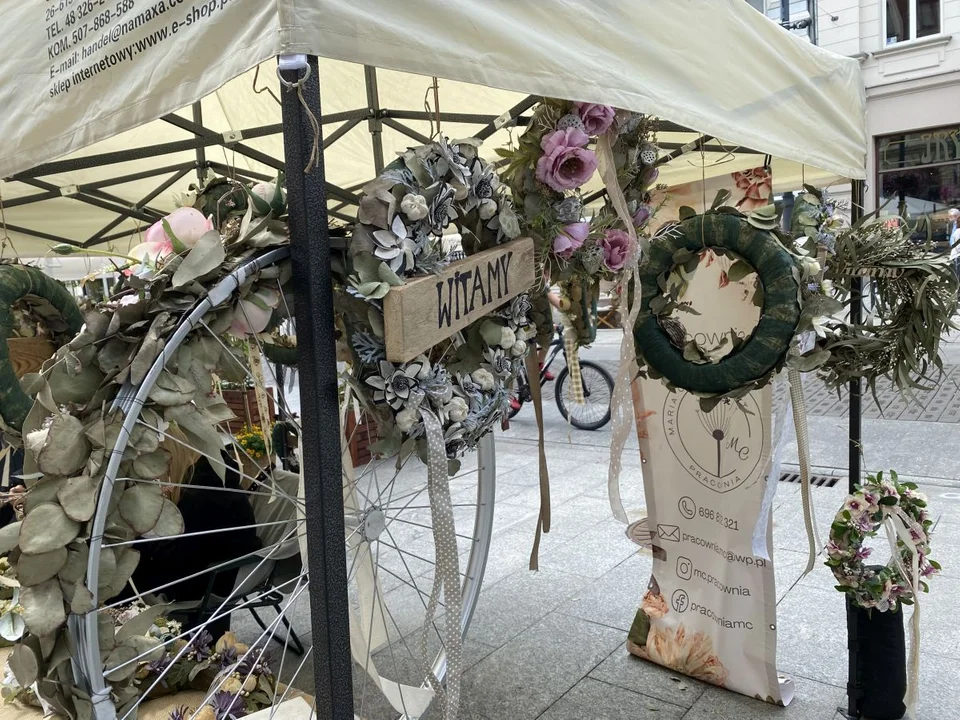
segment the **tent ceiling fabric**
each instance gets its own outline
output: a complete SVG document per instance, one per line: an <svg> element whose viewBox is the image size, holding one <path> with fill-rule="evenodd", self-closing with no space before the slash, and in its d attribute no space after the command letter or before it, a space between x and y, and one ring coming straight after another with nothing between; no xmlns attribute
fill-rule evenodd
<svg viewBox="0 0 960 720"><path fill-rule="evenodd" d="M607 103L649 113L723 140L707 142L708 152L682 155L661 176L671 185L763 164L763 155L713 151L746 147L794 162L774 161L774 182L785 189L797 187L802 174L813 183L865 175L864 98L858 63L806 44L738 0L703 0L611 2L564 0L548 4L490 0L424 0L414 3L361 0L259 3L199 0L117 3L129 9L78 45L49 58L50 43L94 22L89 16L68 26L62 12L45 22L43 5L0 0L0 14L21 31L21 40L0 62L3 146L0 150L0 176L11 178L0 186L9 235L21 257L43 254L58 237L82 244L96 237L116 239L112 246L122 251L157 214L172 210L175 195L196 179L197 145L215 171L234 166L240 174L273 176L283 156L279 106L265 87L279 95L273 56L282 50L319 54L324 118L354 110L352 119L325 123L327 180L340 188L353 188L375 176L372 130L379 131L385 160L418 140L409 135L430 136L431 124L409 116L421 112L433 72L439 74L439 110L495 118L531 94ZM248 132L235 144L220 137L196 141L192 103L201 99L200 125L216 134L267 127L260 134ZM85 167L57 165L29 171L42 162L119 153L111 164ZM361 62L379 66L376 76L380 113L369 113L368 77ZM444 135L470 136L485 125L472 117L468 123L441 122ZM130 150L172 142L181 151L131 159ZM501 129L485 142L487 155L521 131ZM681 144L697 139L697 134L662 133L659 141ZM132 176L127 182L109 185L111 178ZM252 67L263 60L255 85ZM330 208L341 203L331 194Z"/></svg>

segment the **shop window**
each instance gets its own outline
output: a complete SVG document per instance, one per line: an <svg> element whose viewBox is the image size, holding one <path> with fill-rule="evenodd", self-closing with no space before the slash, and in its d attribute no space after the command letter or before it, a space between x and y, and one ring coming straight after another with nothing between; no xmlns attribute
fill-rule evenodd
<svg viewBox="0 0 960 720"><path fill-rule="evenodd" d="M917 242L930 242L941 250L947 248L950 229L949 212L950 208L960 208L960 126L882 137L877 140L877 198L881 216L901 215L914 227L913 236Z"/></svg>
<svg viewBox="0 0 960 720"><path fill-rule="evenodd" d="M885 41L887 45L938 34L941 32L941 0L884 0L885 10Z"/></svg>

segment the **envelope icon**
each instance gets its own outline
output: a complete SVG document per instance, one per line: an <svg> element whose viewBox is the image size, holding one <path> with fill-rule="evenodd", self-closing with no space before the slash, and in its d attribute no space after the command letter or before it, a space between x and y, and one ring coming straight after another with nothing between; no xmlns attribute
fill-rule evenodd
<svg viewBox="0 0 960 720"><path fill-rule="evenodd" d="M658 536L664 541L679 542L680 540L680 531L678 526L672 525L658 524L657 529Z"/></svg>

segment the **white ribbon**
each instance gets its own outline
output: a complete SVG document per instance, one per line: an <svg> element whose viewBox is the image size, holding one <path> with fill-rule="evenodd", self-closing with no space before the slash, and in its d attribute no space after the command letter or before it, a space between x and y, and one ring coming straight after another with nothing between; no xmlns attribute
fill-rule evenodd
<svg viewBox="0 0 960 720"><path fill-rule="evenodd" d="M782 457L788 436L786 419L791 406L788 380L781 373L773 379L772 394L772 425L770 466L766 476L766 483L760 510L754 528L752 539L752 551L754 556L770 561L771 557L768 539L768 528L772 514L771 510L778 488L782 462Z"/></svg>
<svg viewBox="0 0 960 720"><path fill-rule="evenodd" d="M910 651L908 661L907 689L905 699L908 717L912 720L917 720L917 708L919 697L920 643L920 581L919 554L916 550L915 542L909 533L909 526L913 523L900 507L896 507L896 512L888 515L884 519L884 525L891 548L892 559L901 575L910 581L914 609L909 630L910 640ZM911 573L906 570L897 547L895 535L899 537L911 553Z"/></svg>
<svg viewBox="0 0 960 720"><path fill-rule="evenodd" d="M609 133L598 138L596 151L599 173L612 204L631 239L630 250L623 275L618 287L626 309L626 323L621 314L621 327L624 333L621 343L620 360L611 401L611 414L612 424L608 478L608 494L611 510L616 519L626 524L630 522L630 515L642 516L642 510L629 513L624 509L620 493L619 480L622 467L622 454L635 419L631 386L637 371L636 354L632 332L640 311L640 285L638 271L641 254L640 243L621 188L618 182ZM633 280L633 295L631 299L627 291Z"/></svg>
<svg viewBox="0 0 960 720"><path fill-rule="evenodd" d="M797 370L788 370L790 390L798 449L798 457L801 480L801 493L804 521L808 539L808 561L801 578L811 572L814 567L819 549L823 547L818 536L815 507L811 497L809 440L801 377Z"/></svg>

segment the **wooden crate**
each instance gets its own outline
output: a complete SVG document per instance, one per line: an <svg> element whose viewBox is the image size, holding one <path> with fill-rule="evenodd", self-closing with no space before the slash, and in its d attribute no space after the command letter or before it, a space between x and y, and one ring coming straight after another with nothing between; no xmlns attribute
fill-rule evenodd
<svg viewBox="0 0 960 720"><path fill-rule="evenodd" d="M240 431L244 425L250 426L259 425L263 430L265 423L268 427L276 420L276 412L273 388L266 388L269 417L267 423L262 422L255 392L253 388L245 390L222 390L223 399L236 416L235 420L228 421L226 424L229 431L234 434Z"/></svg>

